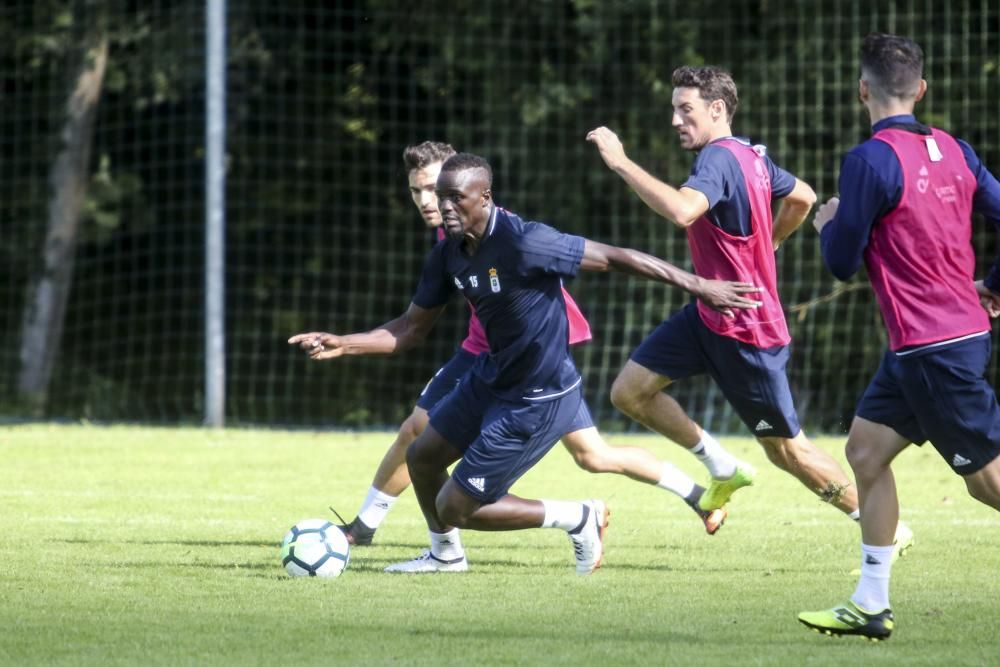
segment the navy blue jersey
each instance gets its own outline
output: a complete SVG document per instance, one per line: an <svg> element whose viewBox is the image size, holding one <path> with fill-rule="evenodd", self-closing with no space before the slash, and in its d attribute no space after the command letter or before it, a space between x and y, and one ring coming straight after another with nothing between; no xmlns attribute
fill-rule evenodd
<svg viewBox="0 0 1000 667"><path fill-rule="evenodd" d="M746 187L744 174L732 152L712 142L705 146L697 155L689 177L682 187L687 187L698 191L705 195L709 204L709 211L705 214L711 222L730 235L744 237L752 235L750 202ZM772 198L777 199L785 197L795 188L795 176L775 165L767 155L763 146L755 146L767 167L771 182ZM749 141L741 137L731 137L749 146Z"/></svg>
<svg viewBox="0 0 1000 667"><path fill-rule="evenodd" d="M446 239L435 246L426 260L421 280L412 301L416 306L431 309L447 304L453 290L459 290L473 306L485 330L491 352L480 356L472 370L499 399L538 401L551 400L568 392L581 382L569 351L568 322L562 288L562 277L575 277L583 255L585 240L581 237L564 234L544 224L524 221L514 214L495 206L484 236L475 254L467 255L463 240Z"/></svg>
<svg viewBox="0 0 1000 667"><path fill-rule="evenodd" d="M843 158L839 179L839 192L844 194L834 219L824 227L821 234L822 254L830 271L840 280L846 280L860 268L873 225L898 206L903 194L903 173L899 160L891 146L882 141L870 139L855 147ZM957 140L970 170L975 177L977 187L973 202L973 211L982 214L996 226L1000 227L1000 184L985 167L973 149L965 141ZM888 128L897 128L925 134L930 132L929 128L919 125L913 115L896 115L881 120L872 126L873 134ZM984 282L992 291L1000 293L1000 260L998 259Z"/></svg>

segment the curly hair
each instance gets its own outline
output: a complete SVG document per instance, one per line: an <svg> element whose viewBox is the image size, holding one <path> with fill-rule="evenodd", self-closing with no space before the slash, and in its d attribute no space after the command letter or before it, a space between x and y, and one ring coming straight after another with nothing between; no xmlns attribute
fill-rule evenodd
<svg viewBox="0 0 1000 667"><path fill-rule="evenodd" d="M710 103L715 100L720 99L725 103L727 114L727 120L731 122L738 106L738 95L735 83L730 73L722 68L714 66L683 66L674 70L672 77L672 84L675 88L680 87L695 88L706 102Z"/></svg>

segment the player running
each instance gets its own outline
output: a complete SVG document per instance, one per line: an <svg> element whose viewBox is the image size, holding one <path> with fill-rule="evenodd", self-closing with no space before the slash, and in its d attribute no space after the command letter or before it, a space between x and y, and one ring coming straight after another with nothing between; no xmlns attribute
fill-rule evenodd
<svg viewBox="0 0 1000 667"><path fill-rule="evenodd" d="M701 500L703 510L722 506L737 489L753 484L754 468L730 455L714 437L693 421L664 389L677 380L708 373L764 449L770 461L792 475L822 499L858 520L857 492L835 460L805 437L798 421L786 373L790 339L776 286L775 249L801 224L816 199L812 188L775 164L761 147L732 135L731 123L738 104L737 90L731 75L718 67L683 67L673 71L673 124L683 149L698 152L688 180L678 190L655 178L627 157L620 141L612 131L601 126L588 134L607 166L620 175L650 208L686 231L695 273L706 278L743 280L762 287L762 308L737 311L734 318L725 318L702 303L690 304L661 324L637 348L612 385L611 401L627 415L689 450L705 465L713 481ZM899 549L912 543L912 533L900 525ZM771 200L782 199L776 218L772 220Z"/></svg>
<svg viewBox="0 0 1000 667"><path fill-rule="evenodd" d="M601 565L608 509L600 499L577 502L523 499L508 493L509 488L585 415L580 378L570 353L562 279L574 277L578 270L623 271L682 287L716 310L732 316L733 309L758 307L753 284L701 279L647 254L604 245L562 233L544 224L527 222L493 204L492 171L485 159L461 152L445 161L435 187L447 238L432 249L411 305L403 315L371 331L344 336L318 332L295 335L288 342L299 345L312 359L326 359L348 354L385 354L405 351L424 339L456 288L471 303L483 325L491 351L480 356L458 386L431 409L429 424L406 452L412 483L429 529L431 548L416 559L385 568L390 572L465 571L468 567L458 529L511 530L545 527L565 530L573 543L577 574L589 574ZM458 461L450 476L447 468Z"/></svg>
<svg viewBox="0 0 1000 667"><path fill-rule="evenodd" d="M798 618L804 625L829 635L858 635L873 640L887 639L895 627L889 599L893 530L900 512L891 463L908 445L929 440L955 473L962 476L972 497L1000 511L1000 412L994 390L985 378L991 347L989 316L1000 315L1000 256L983 282L974 282L975 264L970 213L978 212L1000 227L1000 185L968 144L918 122L912 112L925 93L922 48L908 38L872 33L862 42L859 96L871 118L873 137L854 148L844 157L838 182L843 201L833 197L820 208L814 220L827 266L838 279L847 280L864 263L888 332L889 346L875 375L858 404L846 446L847 458L854 472L861 501L862 554L860 578L851 599L829 610L801 613Z"/></svg>
<svg viewBox="0 0 1000 667"><path fill-rule="evenodd" d="M474 309L470 315L468 334L453 357L440 368L421 393L413 410L400 427L394 441L385 453L366 496L355 518L342 527L350 542L357 546L370 545L376 531L410 481L406 463L406 449L427 426L429 412L459 381L472 366L479 354L489 352L489 345ZM708 534L712 535L721 527L727 515L725 508L703 510L697 505L704 489L674 465L658 459L649 451L640 447L610 446L603 439L585 410L580 419L561 440L580 467L590 472L623 474L635 480L658 486L676 494L700 517ZM445 237L435 191L436 182L443 161L456 153L449 144L427 141L406 147L402 160L407 170L410 196L428 228L432 229L437 242ZM569 293L563 290L569 326L569 341L571 345L591 340L589 325Z"/></svg>

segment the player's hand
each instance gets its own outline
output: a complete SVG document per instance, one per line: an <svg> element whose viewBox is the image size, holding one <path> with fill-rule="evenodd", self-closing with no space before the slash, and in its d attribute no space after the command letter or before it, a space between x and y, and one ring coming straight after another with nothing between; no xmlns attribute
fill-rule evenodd
<svg viewBox="0 0 1000 667"><path fill-rule="evenodd" d="M610 169L616 170L626 162L627 158L622 143L613 131L605 127L601 126L589 132L586 136L586 140L594 144L597 148L603 160Z"/></svg>
<svg viewBox="0 0 1000 667"><path fill-rule="evenodd" d="M813 225L817 233L821 233L823 228L834 218L839 207L839 197L832 197L825 203L820 206L815 215L813 221Z"/></svg>
<svg viewBox="0 0 1000 667"><path fill-rule="evenodd" d="M1000 295L993 292L985 286L982 280L974 282L974 284L979 295L980 303L991 319L994 319L1000 316Z"/></svg>
<svg viewBox="0 0 1000 667"><path fill-rule="evenodd" d="M341 337L323 332L299 333L288 340L289 345L298 345L312 360L322 360L335 358L344 355L344 349Z"/></svg>
<svg viewBox="0 0 1000 667"><path fill-rule="evenodd" d="M697 298L714 310L722 313L728 317L734 317L733 308L748 309L753 309L764 305L762 301L752 298L752 295L762 292L763 289L750 283L708 279L700 279L700 283L696 294Z"/></svg>

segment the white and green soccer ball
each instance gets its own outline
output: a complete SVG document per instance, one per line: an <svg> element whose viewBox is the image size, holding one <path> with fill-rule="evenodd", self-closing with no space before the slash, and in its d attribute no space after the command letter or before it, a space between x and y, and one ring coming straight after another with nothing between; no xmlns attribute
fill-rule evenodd
<svg viewBox="0 0 1000 667"><path fill-rule="evenodd" d="M345 535L336 525L324 519L306 519L295 524L286 534L282 543L281 554L283 564L289 576L298 577L303 576L338 577L347 566L349 559L349 544Z"/></svg>

